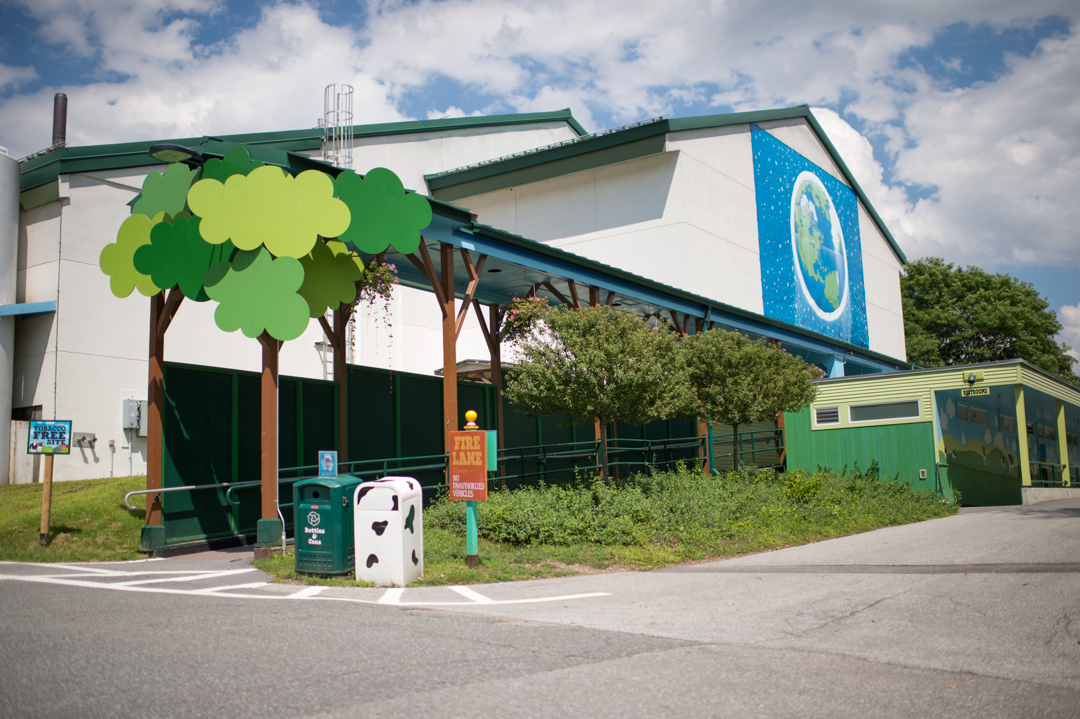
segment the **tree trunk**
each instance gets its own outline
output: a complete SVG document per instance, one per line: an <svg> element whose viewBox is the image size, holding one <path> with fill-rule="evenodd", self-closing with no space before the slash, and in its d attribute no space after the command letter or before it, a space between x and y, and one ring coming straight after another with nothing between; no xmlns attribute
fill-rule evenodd
<svg viewBox="0 0 1080 719"><path fill-rule="evenodd" d="M733 469L737 472L740 468L740 448L738 430L739 424L732 424L733 430Z"/></svg>
<svg viewBox="0 0 1080 719"><path fill-rule="evenodd" d="M600 437L601 477L603 482L610 486L608 456L608 447L607 422L601 420L600 427Z"/></svg>

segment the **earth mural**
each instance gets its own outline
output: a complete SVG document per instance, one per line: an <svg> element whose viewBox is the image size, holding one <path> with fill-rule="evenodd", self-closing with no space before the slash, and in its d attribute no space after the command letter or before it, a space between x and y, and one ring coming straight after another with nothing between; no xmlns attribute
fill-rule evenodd
<svg viewBox="0 0 1080 719"><path fill-rule="evenodd" d="M804 171L797 177L791 206L792 218L792 239L803 288L817 311L824 317L832 316L842 308L847 288L846 257L843 238L831 198L818 177L812 173Z"/></svg>

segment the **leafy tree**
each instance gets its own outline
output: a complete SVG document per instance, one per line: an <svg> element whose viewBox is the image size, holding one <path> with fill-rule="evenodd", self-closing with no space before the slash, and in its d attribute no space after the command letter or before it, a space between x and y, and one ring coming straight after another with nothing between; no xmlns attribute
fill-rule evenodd
<svg viewBox="0 0 1080 719"><path fill-rule="evenodd" d="M908 264L901 285L908 360L921 366L942 366L1021 358L1074 383L1080 382L1072 370L1075 361L1068 353L1068 347L1054 340L1062 326L1048 304L1031 285L1004 274L991 274L973 266L961 269L934 256Z"/></svg>
<svg viewBox="0 0 1080 719"><path fill-rule="evenodd" d="M141 193L134 201L132 210L133 214L141 214L152 218L162 211L174 217L184 210L188 190L195 178L197 171L190 169L186 166L178 163L169 166L164 174L154 171L149 173L144 180Z"/></svg>
<svg viewBox="0 0 1080 719"><path fill-rule="evenodd" d="M137 271L150 276L156 287L167 288L178 286L186 298L201 302L209 299L204 290L204 279L208 269L214 263L231 258L235 249L229 241L221 245L210 245L199 234L200 219L181 214L171 222L165 221L152 226L150 234L150 243L141 246L134 252L134 266Z"/></svg>
<svg viewBox="0 0 1080 719"><path fill-rule="evenodd" d="M364 268L358 257L350 254L343 243L336 241L330 241L323 243L316 243L310 254L299 259L304 269L304 281L298 292L307 302L310 309L310 317L316 318L325 314L328 308L337 307L341 304L351 304L356 300L359 282L364 274Z"/></svg>
<svg viewBox="0 0 1080 719"><path fill-rule="evenodd" d="M398 252L408 254L417 250L420 242L420 231L428 226L432 219L431 206L424 197L414 193L406 193L400 180L392 171L382 168L374 168L362 178L354 172L341 173L335 180L335 191L354 216L364 216L364 222L351 224L339 237L341 241L353 244L360 253L373 254L384 252L389 244Z"/></svg>
<svg viewBox="0 0 1080 719"><path fill-rule="evenodd" d="M240 328L246 337L257 338L265 331L275 338L285 341L299 337L307 327L310 317L309 304L297 293L304 280L304 270L300 261L290 257L273 258L265 248L237 252L232 261L215 264L206 273L205 291L209 297L220 303L215 312L215 320L220 329L230 332Z"/></svg>
<svg viewBox="0 0 1080 719"><path fill-rule="evenodd" d="M202 218L200 233L207 242L219 245L229 239L240 250L252 250L264 245L274 256L298 258L310 253L319 237L338 237L350 227L350 211L344 203L334 196L334 183L330 176L316 170L305 171L294 177L275 166L264 166L251 170L248 175L238 174L230 176L224 184L214 179L203 179L193 185L188 193L187 200L192 212Z"/></svg>
<svg viewBox="0 0 1080 719"><path fill-rule="evenodd" d="M689 401L683 408L682 415L708 422L718 421L732 426L735 441L734 468L739 468L738 427L749 422L773 419L779 411L798 411L811 403L817 391L811 380L818 376L818 370L781 349L771 345L763 338L753 341L741 333L718 330L710 330L684 338L685 379L689 389Z"/></svg>
<svg viewBox="0 0 1080 719"><path fill-rule="evenodd" d="M105 245L99 257L99 265L103 272L110 277L110 289L116 297L125 298L136 288L147 298L159 293L162 289L154 283L149 272L141 272L134 266L134 256L142 247L150 244L152 228L158 224L164 223L168 215L161 211L153 219L141 214L133 214L123 222L117 233L117 242Z"/></svg>
<svg viewBox="0 0 1080 719"><path fill-rule="evenodd" d="M542 327L517 342L522 357L516 368L510 371L505 393L507 398L531 416L542 416L557 412L567 414L571 425L599 420L601 428L601 467L604 480L608 478L607 425L613 421L640 424L653 419L667 417L686 401L679 398L686 385L681 381L678 346L671 333L651 328L633 315L604 306L575 309L556 307L545 313Z"/></svg>

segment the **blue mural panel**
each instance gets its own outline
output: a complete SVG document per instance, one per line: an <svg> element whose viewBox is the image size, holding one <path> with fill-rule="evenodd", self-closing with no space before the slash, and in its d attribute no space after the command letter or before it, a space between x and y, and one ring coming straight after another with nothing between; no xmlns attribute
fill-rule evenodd
<svg viewBox="0 0 1080 719"><path fill-rule="evenodd" d="M857 197L851 189L827 172L756 125L751 125L755 177L763 301L766 316L869 349Z"/></svg>

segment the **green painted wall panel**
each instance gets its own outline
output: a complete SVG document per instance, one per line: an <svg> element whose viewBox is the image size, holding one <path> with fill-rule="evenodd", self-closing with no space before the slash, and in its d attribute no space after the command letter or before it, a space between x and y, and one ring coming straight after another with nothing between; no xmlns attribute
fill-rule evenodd
<svg viewBox="0 0 1080 719"><path fill-rule="evenodd" d="M785 413L787 460L788 469L816 470L819 466L839 471L846 466L850 471L857 463L860 469L867 469L875 459L881 468L881 476L890 480L897 476L914 487L934 491L936 486L935 473L933 424L928 422L868 427L854 427L815 431L810 429L810 409L804 409L799 413ZM920 479L919 470L926 470L927 479Z"/></svg>
<svg viewBox="0 0 1080 719"><path fill-rule="evenodd" d="M1022 483L1020 478L1008 477L967 467L953 466L942 466L941 471L943 484L947 482L954 491L958 491L962 505L987 506L1018 505L1022 503L1021 488Z"/></svg>

